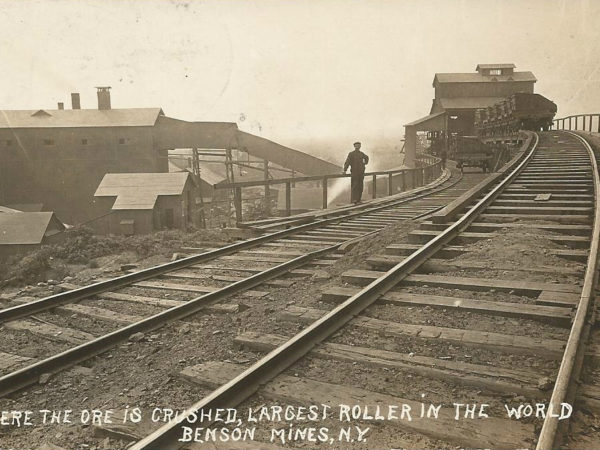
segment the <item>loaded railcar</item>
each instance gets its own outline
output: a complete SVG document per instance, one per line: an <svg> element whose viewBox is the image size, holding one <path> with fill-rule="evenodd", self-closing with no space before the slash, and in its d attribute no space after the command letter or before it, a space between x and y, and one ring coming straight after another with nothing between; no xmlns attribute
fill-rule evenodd
<svg viewBox="0 0 600 450"><path fill-rule="evenodd" d="M542 130L547 131L550 127L557 110L556 104L550 100L539 94L525 93L515 93L506 99L497 103L490 107L476 111L475 118L475 126L481 137L485 137L509 135L522 130L538 131Z"/></svg>

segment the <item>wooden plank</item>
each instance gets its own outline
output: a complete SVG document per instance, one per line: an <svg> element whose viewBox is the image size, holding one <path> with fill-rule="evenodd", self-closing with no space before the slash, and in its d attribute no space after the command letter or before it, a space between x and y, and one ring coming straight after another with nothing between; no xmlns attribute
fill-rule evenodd
<svg viewBox="0 0 600 450"><path fill-rule="evenodd" d="M333 245L343 241L348 238L338 236L334 238L332 237L323 237L307 235L293 235L293 241L297 242L301 241L312 242L319 244L326 244Z"/></svg>
<svg viewBox="0 0 600 450"><path fill-rule="evenodd" d="M462 232L450 242L454 245L463 245L477 242L484 239L490 239L495 235L488 233ZM438 236L442 232L426 230L414 230L409 235L409 242L420 243L425 243Z"/></svg>
<svg viewBox="0 0 600 450"><path fill-rule="evenodd" d="M571 248L576 248L587 249L590 245L590 238L583 236L574 236L559 235L555 236L546 236L547 239L558 244L568 246ZM453 245L461 245L473 243L485 239L490 239L496 236L495 234L487 232L463 232L451 241ZM438 236L443 231L427 230L414 230L409 235L410 242L424 243Z"/></svg>
<svg viewBox="0 0 600 450"><path fill-rule="evenodd" d="M292 286L295 282L294 280L287 280L273 279L260 283L267 286L280 287L288 287ZM234 282L238 282L247 278L245 277L234 276L216 275L211 275L210 278L216 281Z"/></svg>
<svg viewBox="0 0 600 450"><path fill-rule="evenodd" d="M457 260L449 262L443 259L432 258L418 268L416 272L423 273L446 272L455 272L463 270L473 270L490 269L502 271L511 271L552 274L568 274L576 276L583 275L584 269L565 267L547 266L523 267L496 265L495 263L492 265L486 261L463 261ZM388 270L406 258L403 257L387 255L378 255L367 258L366 262L372 268L376 270Z"/></svg>
<svg viewBox="0 0 600 450"><path fill-rule="evenodd" d="M582 215L583 214L571 215L561 215L557 214L553 215L545 214L530 214L525 217L521 214L513 214L506 212L501 214L497 213L490 213L486 212L478 217L478 221L489 222L521 221L527 220L546 221L552 221L564 224L589 224L592 222L592 218L590 214Z"/></svg>
<svg viewBox="0 0 600 450"><path fill-rule="evenodd" d="M438 308L458 309L496 316L511 317L518 317L537 320L566 327L570 327L572 309L562 307L533 305L470 299L466 298L409 293L400 291L390 291L378 299L379 303L393 304L407 306L427 306ZM358 289L335 287L323 291L321 300L340 303L360 291Z"/></svg>
<svg viewBox="0 0 600 450"><path fill-rule="evenodd" d="M406 354L364 347L359 347L333 343L325 343L311 351L310 355L327 360L354 362L370 366L397 369L427 377L448 380L462 385L473 386L496 392L507 393L517 393L535 398L546 395L537 386L539 379L539 374L534 371L508 369L441 359L417 355L410 356ZM284 336L251 332L246 332L233 339L236 344L255 351L268 352L285 343L289 339Z"/></svg>
<svg viewBox="0 0 600 450"><path fill-rule="evenodd" d="M75 329L64 327L49 323L44 323L33 320L15 320L3 324L4 328L14 331L28 332L34 335L42 337L53 341L62 342L66 342L78 345L88 341L92 340L96 337L89 333Z"/></svg>
<svg viewBox="0 0 600 450"><path fill-rule="evenodd" d="M284 246L305 247L314 247L319 249L329 247L327 246L338 244L338 241L322 242L290 238L284 238L279 241L267 244L263 244L266 245L280 243Z"/></svg>
<svg viewBox="0 0 600 450"><path fill-rule="evenodd" d="M516 295L537 295L545 290L557 292L580 293L582 287L569 284L531 282L525 282L510 280L504 280L480 278L476 277L453 277L425 274L413 274L406 277L401 283L404 285L424 285L454 289L479 290L513 291ZM352 269L342 273L342 279L346 282L351 282L356 284L365 285L382 276L385 272Z"/></svg>
<svg viewBox="0 0 600 450"><path fill-rule="evenodd" d="M178 300L164 299L144 296L140 296L128 294L120 293L108 292L104 292L106 293L97 294L97 297L108 300L119 301L123 301L142 304L152 306L167 308L175 307L181 305L182 301Z"/></svg>
<svg viewBox="0 0 600 450"><path fill-rule="evenodd" d="M238 253L254 256L253 255L276 256L274 257L288 256L292 257L292 258L305 255L306 252L302 251L290 250L265 250L260 248L255 250L245 250ZM344 255L340 253L333 252L326 255L327 259L338 259L344 256ZM267 245L266 243L262 245Z"/></svg>
<svg viewBox="0 0 600 450"><path fill-rule="evenodd" d="M170 278L192 280L211 280L229 282L231 283L241 281L248 277L212 274L199 274L196 272L181 270L182 271L172 272L162 275L161 278ZM260 284L264 284L268 286L283 287L288 287L292 285L294 281L286 280L281 280L273 279ZM262 271L256 271L257 274ZM234 271L237 269L232 269L230 270Z"/></svg>
<svg viewBox="0 0 600 450"><path fill-rule="evenodd" d="M350 322L351 326L370 330L392 336L398 336L448 341L463 345L484 348L488 348L510 354L515 353L530 355L534 354L556 360L561 360L565 342L553 339L545 339L470 330L422 325L417 325L381 320L362 316L358 316ZM311 308L289 307L277 315L282 320L305 323L311 323L323 316L327 311Z"/></svg>
<svg viewBox="0 0 600 450"><path fill-rule="evenodd" d="M98 295L98 297L110 300L131 302L166 308L175 307L181 305L185 301L163 299L151 297L133 296L135 295L116 293L104 293ZM202 311L214 314L226 314L238 312L243 308L238 304L221 304L217 303L204 307Z"/></svg>
<svg viewBox="0 0 600 450"><path fill-rule="evenodd" d="M306 231L302 235L314 236L327 237L331 237L343 239L347 236L359 236L365 233L353 231L349 229L335 230L330 230L322 229L324 230Z"/></svg>
<svg viewBox="0 0 600 450"><path fill-rule="evenodd" d="M410 400L348 386L342 386L299 377L279 375L276 380L263 386L259 392L261 396L286 404L295 403L316 405L325 404L337 409L341 405L356 405L369 406L372 411L378 405L387 411L388 405L407 405L412 411L412 420L400 420L386 421L386 424L463 446L504 448L527 447L534 434L534 425L492 417L484 420L454 420L455 408L442 407L436 420L419 417L420 403ZM206 363L184 368L178 375L189 382L208 388L214 389L234 378L243 371L245 367L229 363L211 361Z"/></svg>
<svg viewBox="0 0 600 450"><path fill-rule="evenodd" d="M288 262L291 258L272 256L252 255L254 256L232 255L227 255L229 256L224 256L218 259L233 261L242 261L259 262L278 263Z"/></svg>
<svg viewBox="0 0 600 450"><path fill-rule="evenodd" d="M32 358L18 355L4 352L0 351L0 370L8 370L31 361L32 361Z"/></svg>
<svg viewBox="0 0 600 450"><path fill-rule="evenodd" d="M577 215L588 214L590 215L594 212L592 207L545 207L540 206L536 207L518 207L512 206L508 207L502 206L496 206L493 204L486 209L486 214L513 214L517 212L524 216L541 214L550 215Z"/></svg>
<svg viewBox="0 0 600 450"><path fill-rule="evenodd" d="M99 320L108 322L112 322L120 324L128 324L144 319L139 316L123 314L103 308L96 307L79 304L65 304L51 309L55 312L64 315L68 315L77 314ZM90 340L88 334L61 327L54 327L46 323L47 328L43 326L35 329L40 333L48 333L45 337L49 338L62 329L66 337L69 336L73 339L78 339L77 344ZM20 299L16 299L12 302L22 304L32 300L28 297ZM30 329L33 333L34 328Z"/></svg>
<svg viewBox="0 0 600 450"><path fill-rule="evenodd" d="M171 283L147 281L143 281L132 285L136 287L149 288L155 289L178 291L200 293L210 293L223 288L211 286L205 286ZM252 297L263 297L269 293L266 292L248 290L237 294Z"/></svg>
<svg viewBox="0 0 600 450"><path fill-rule="evenodd" d="M421 245L411 244L393 244L386 247L385 252L390 255L394 255L407 256L411 254L422 247ZM436 253L436 257L441 258L454 258L459 256L463 254L467 251L465 247L455 246L445 246Z"/></svg>
<svg viewBox="0 0 600 450"><path fill-rule="evenodd" d="M527 230L534 230L538 229L562 233L570 235L589 236L591 235L591 225L563 224L545 224L511 223L493 223L475 222L470 225L468 229L474 231L487 232L503 229L517 228Z"/></svg>
<svg viewBox="0 0 600 450"><path fill-rule="evenodd" d="M125 325L143 320L144 317L140 316L123 314L106 309L77 304L68 304L53 309L55 312L67 315L75 314L91 318L97 320Z"/></svg>
<svg viewBox="0 0 600 450"><path fill-rule="evenodd" d="M600 387L592 385L586 384L582 384L577 390L577 400L575 403L575 409L582 409L591 413L596 416L600 416Z"/></svg>
<svg viewBox="0 0 600 450"><path fill-rule="evenodd" d="M542 305L555 306L576 307L579 302L580 298L580 293L558 292L550 290L543 290L540 294L536 299L536 304Z"/></svg>

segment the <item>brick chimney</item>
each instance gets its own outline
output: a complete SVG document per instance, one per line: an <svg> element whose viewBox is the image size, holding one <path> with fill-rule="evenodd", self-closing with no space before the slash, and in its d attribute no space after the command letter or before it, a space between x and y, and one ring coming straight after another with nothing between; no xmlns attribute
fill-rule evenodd
<svg viewBox="0 0 600 450"><path fill-rule="evenodd" d="M111 110L110 86L106 87L97 87L98 109L101 110Z"/></svg>
<svg viewBox="0 0 600 450"><path fill-rule="evenodd" d="M78 93L71 93L71 97L72 107L73 110L80 109L81 109L80 98L80 94Z"/></svg>

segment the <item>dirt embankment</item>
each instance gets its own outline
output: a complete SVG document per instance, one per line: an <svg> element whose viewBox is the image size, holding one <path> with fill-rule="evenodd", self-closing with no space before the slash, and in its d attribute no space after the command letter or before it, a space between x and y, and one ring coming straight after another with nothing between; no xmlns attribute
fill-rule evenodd
<svg viewBox="0 0 600 450"><path fill-rule="evenodd" d="M180 247L200 246L211 247L235 240L220 229L195 231L186 233L179 230L162 231L147 235L133 236L104 236L94 235L89 229L81 228L68 232L64 241L59 244L44 246L37 250L26 254L15 255L0 261L0 288L10 286L19 286L41 282L51 279L60 280L67 276L73 276L87 269L97 269L110 264L136 263L145 258L158 256L156 263L162 262Z"/></svg>

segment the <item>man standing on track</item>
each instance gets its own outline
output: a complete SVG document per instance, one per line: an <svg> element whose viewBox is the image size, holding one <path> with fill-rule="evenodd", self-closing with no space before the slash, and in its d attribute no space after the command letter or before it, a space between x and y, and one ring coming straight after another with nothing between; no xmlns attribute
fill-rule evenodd
<svg viewBox="0 0 600 450"><path fill-rule="evenodd" d="M355 204L360 203L363 190L363 184L365 168L369 161L369 157L364 153L360 151L361 143L359 142L355 142L353 151L349 153L345 162L343 172L345 174L349 166L351 169L351 202Z"/></svg>

